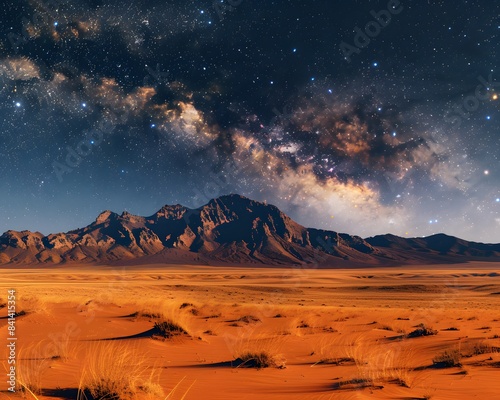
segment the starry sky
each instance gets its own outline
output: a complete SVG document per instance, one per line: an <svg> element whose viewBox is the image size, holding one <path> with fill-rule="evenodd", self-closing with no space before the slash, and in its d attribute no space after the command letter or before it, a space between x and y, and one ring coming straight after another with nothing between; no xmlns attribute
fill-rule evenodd
<svg viewBox="0 0 500 400"><path fill-rule="evenodd" d="M348 0L130 0L3 0L0 33L0 231L30 229L47 234L86 226L104 209L150 216L166 203L197 207L220 195L234 193L275 204L301 224L365 236L388 233L412 237L442 232L474 241L500 242L500 99L500 3L489 0Z"/></svg>

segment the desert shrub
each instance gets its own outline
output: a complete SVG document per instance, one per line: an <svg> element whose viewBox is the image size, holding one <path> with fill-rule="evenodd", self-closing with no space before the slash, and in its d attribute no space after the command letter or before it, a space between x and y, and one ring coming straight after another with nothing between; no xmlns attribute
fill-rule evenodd
<svg viewBox="0 0 500 400"><path fill-rule="evenodd" d="M444 351L435 357L433 358L433 362L434 366L439 368L456 367L461 367L461 355L459 349L449 349Z"/></svg>
<svg viewBox="0 0 500 400"><path fill-rule="evenodd" d="M494 352L495 349L490 345L484 341L480 340L476 340L478 341L473 341L469 342L462 347L462 357L470 357L478 355L486 354Z"/></svg>
<svg viewBox="0 0 500 400"><path fill-rule="evenodd" d="M274 356L268 352L263 351L254 353L250 352L244 353L236 360L241 362L237 367L259 368L257 369L272 367L277 367L277 362Z"/></svg>
<svg viewBox="0 0 500 400"><path fill-rule="evenodd" d="M414 331L410 332L407 336L408 338L412 338L426 336L437 335L438 331L424 325L425 324L420 324Z"/></svg>
<svg viewBox="0 0 500 400"><path fill-rule="evenodd" d="M250 315L246 315L241 317L236 321L247 323L247 324L253 322L260 322L262 321L258 318L254 316Z"/></svg>
<svg viewBox="0 0 500 400"><path fill-rule="evenodd" d="M153 336L157 337L168 338L179 335L183 335L183 334L187 335L188 333L183 327L169 319L163 319L163 320L155 322L154 327L155 332Z"/></svg>
<svg viewBox="0 0 500 400"><path fill-rule="evenodd" d="M88 350L81 378L78 398L89 400L113 400L134 399L138 397L140 392L152 395L162 395L162 390L154 380L156 372L148 372L144 356L137 349L110 341L108 342L99 342Z"/></svg>

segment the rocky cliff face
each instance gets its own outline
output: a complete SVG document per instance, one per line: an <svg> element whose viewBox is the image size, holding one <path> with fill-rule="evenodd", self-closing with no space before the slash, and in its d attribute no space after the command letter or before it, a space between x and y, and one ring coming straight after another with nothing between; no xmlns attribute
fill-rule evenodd
<svg viewBox="0 0 500 400"><path fill-rule="evenodd" d="M103 212L88 226L68 232L44 236L40 233L25 231L19 232L9 231L0 236L0 263L11 263L26 264L84 262L105 264L115 262L167 263L171 262L288 265L313 265L390 264L426 259L441 260L444 255L479 257L500 257L500 245L487 245L471 243L443 235L438 237L418 239L403 239L391 235L379 236L365 240L360 237L329 231L303 227L274 206L258 202L236 195L221 196L198 209L189 209L180 205L165 206L150 217L136 216L126 212L120 215L110 211Z"/></svg>

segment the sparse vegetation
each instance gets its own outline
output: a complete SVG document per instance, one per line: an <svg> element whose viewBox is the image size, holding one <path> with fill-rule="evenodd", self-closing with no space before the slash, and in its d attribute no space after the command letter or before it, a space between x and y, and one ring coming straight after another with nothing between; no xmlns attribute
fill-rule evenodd
<svg viewBox="0 0 500 400"><path fill-rule="evenodd" d="M253 323L260 322L262 321L258 318L254 316L250 315L246 315L241 317L236 321L246 323L250 323L255 322Z"/></svg>
<svg viewBox="0 0 500 400"><path fill-rule="evenodd" d="M145 363L145 359L138 350L131 347L113 342L100 342L90 348L85 359L85 363L81 378L78 397L79 400L98 400L108 399L119 400L136 398L139 392L146 392L149 394L155 393L159 395L160 389L154 380L156 373L151 371L148 375L148 369Z"/></svg>
<svg viewBox="0 0 500 400"><path fill-rule="evenodd" d="M17 356L17 390L21 391L25 391L33 395L41 394L42 386L42 374L50 367L51 357L46 357L42 350L44 346L45 342L40 342L31 347L20 349Z"/></svg>
<svg viewBox="0 0 500 400"><path fill-rule="evenodd" d="M235 345L235 349L236 357L232 364L236 367L255 368L259 369L272 367L281 368L285 368L285 360L280 353L280 349L282 344L282 340L276 337L255 339L248 339Z"/></svg>
<svg viewBox="0 0 500 400"><path fill-rule="evenodd" d="M484 354L488 354L494 352L496 349L486 342L482 340L475 340L466 343L462 348L462 357L471 357Z"/></svg>
<svg viewBox="0 0 500 400"><path fill-rule="evenodd" d="M335 389L353 389L372 388L376 388L372 379L366 378L354 378L356 379L351 379L346 381L336 382L333 387ZM381 388L380 385L379 388Z"/></svg>
<svg viewBox="0 0 500 400"><path fill-rule="evenodd" d="M154 327L155 332L153 335L154 338L170 338L174 336L183 335L188 335L188 333L183 327L169 319L163 319L163 320L155 322Z"/></svg>
<svg viewBox="0 0 500 400"><path fill-rule="evenodd" d="M462 367L461 361L461 356L459 349L449 349L444 351L435 357L433 359L433 363L436 368Z"/></svg>
<svg viewBox="0 0 500 400"><path fill-rule="evenodd" d="M277 363L275 357L268 352L263 351L255 353L248 352L241 355L235 362L240 362L236 367L240 367L259 368L257 369L272 367L277 367Z"/></svg>
<svg viewBox="0 0 500 400"><path fill-rule="evenodd" d="M408 334L407 335L408 338L413 338L425 336L430 336L435 335L439 332L438 331L429 327L424 324L420 324L416 329Z"/></svg>

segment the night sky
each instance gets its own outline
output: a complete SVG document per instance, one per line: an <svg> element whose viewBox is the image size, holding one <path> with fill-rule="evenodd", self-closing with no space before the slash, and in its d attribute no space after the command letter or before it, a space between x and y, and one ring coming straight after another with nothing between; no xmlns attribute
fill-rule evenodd
<svg viewBox="0 0 500 400"><path fill-rule="evenodd" d="M232 192L276 205L303 225L367 236L388 233L412 237L442 232L474 241L500 242L500 99L500 2L489 0L350 1L330 0L150 0L146 1L80 0L17 0L2 2L0 48L0 231L29 229L48 234L88 225L104 209L150 216L165 204L181 204L195 208L218 196Z"/></svg>

